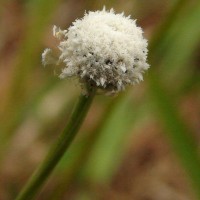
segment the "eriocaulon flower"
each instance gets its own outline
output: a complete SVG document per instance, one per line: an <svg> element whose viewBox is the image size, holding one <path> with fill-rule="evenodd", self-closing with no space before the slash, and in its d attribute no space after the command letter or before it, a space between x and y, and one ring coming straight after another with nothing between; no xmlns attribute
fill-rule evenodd
<svg viewBox="0 0 200 200"><path fill-rule="evenodd" d="M143 73L150 67L147 63L147 40L143 38L143 32L141 28L136 26L136 20L132 20L130 16L125 17L123 13L116 15L113 9L106 11L104 7L104 10L86 13L82 19L78 19L66 30L62 30L54 25L53 30L53 35L60 41L58 46L59 52L58 56L53 56L54 54L51 49L46 49L42 55L43 65L52 64L60 66L62 70L59 78L77 77L82 85L86 84L101 90L111 93L115 93L124 89L126 86L135 84L143 80Z"/></svg>

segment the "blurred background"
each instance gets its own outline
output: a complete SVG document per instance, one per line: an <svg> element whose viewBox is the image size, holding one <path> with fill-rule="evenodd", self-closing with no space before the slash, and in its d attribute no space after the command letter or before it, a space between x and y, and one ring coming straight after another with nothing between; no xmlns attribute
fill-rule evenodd
<svg viewBox="0 0 200 200"><path fill-rule="evenodd" d="M149 52L148 61L151 67L144 77L144 82L129 89L115 97L97 95L84 123L77 137L40 194L37 200L133 200L197 200L200 183L199 145L200 139L200 13L200 0L112 0L108 1L100 0L1 0L0 5L0 164L0 200L11 200L15 198L34 170L40 163L67 123L72 108L80 92L79 86L68 80L60 80L54 73L54 69L50 67L44 68L41 63L41 54L45 48L54 46L59 43L52 35L52 28L54 24L64 29L68 28L74 20L83 16L86 10L101 10L105 4L107 9L113 8L117 12L124 12L126 16L131 15L144 30L144 35L149 41Z"/></svg>

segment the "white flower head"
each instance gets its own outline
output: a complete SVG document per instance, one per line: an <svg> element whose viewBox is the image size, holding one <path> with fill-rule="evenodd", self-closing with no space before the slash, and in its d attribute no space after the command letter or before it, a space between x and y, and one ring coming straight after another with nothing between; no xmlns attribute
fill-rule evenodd
<svg viewBox="0 0 200 200"><path fill-rule="evenodd" d="M84 18L76 20L67 30L62 30L54 26L53 31L53 35L60 40L58 47L60 54L57 60L57 64L65 64L60 75L61 78L74 77L78 77L81 83L85 84L89 84L99 89L114 93L123 90L126 86L135 84L143 80L143 73L150 67L147 63L147 40L143 38L143 32L141 28L136 26L136 22L129 17L125 17L124 14L115 14L113 10L107 11L104 9L100 11L85 13ZM44 64L50 64L49 48L42 55Z"/></svg>
<svg viewBox="0 0 200 200"><path fill-rule="evenodd" d="M49 64L54 64L55 61L52 55L52 50L48 48L47 49L46 48L42 54L42 64L45 66Z"/></svg>

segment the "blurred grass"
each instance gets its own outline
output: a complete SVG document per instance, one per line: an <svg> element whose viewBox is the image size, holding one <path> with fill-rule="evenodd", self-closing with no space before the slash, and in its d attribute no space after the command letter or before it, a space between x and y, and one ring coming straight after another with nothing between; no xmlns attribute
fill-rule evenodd
<svg viewBox="0 0 200 200"><path fill-rule="evenodd" d="M199 44L200 27L199 25L200 9L200 5L198 2L196 5L188 8L186 13L186 8L182 11L180 16L174 23L168 32L168 33L162 43L164 47L162 47L162 55L159 54L161 58L161 65L159 70L160 74L163 78L165 83L177 80L175 81L181 85L187 77L192 75L192 70L195 70L192 67L191 59L197 48ZM164 51L165 47L168 49Z"/></svg>
<svg viewBox="0 0 200 200"><path fill-rule="evenodd" d="M173 19L168 25L168 30L166 36L160 39L160 46L163 52L160 57L161 63L160 70L157 70L162 73L152 71L149 76L149 90L153 97L153 101L157 107L159 115L166 127L166 134L170 141L188 175L190 176L192 184L196 191L197 196L200 197L200 161L199 154L197 150L197 144L185 122L180 118L178 106L175 106L176 104L170 96L170 93L164 88L163 83L167 84L170 87L172 87L171 83L175 82L179 77L182 77L183 68L187 63L186 67L190 66L189 62L192 54L197 46L200 39L199 36L200 32L198 19L200 18L200 4L198 1L195 5L193 4L191 8L188 7L180 11L179 15L177 15L177 19ZM156 44L152 45L150 50L152 55L155 53L154 48ZM154 55L153 59L151 64L156 64L156 55ZM170 75L173 75L172 80L170 76ZM179 4L183 3L180 0ZM172 90L175 88L174 84ZM166 47L164 49L162 45ZM161 80L164 78L165 81ZM174 18L173 14L171 15Z"/></svg>
<svg viewBox="0 0 200 200"><path fill-rule="evenodd" d="M1 133L0 137L1 141L0 154L0 161L6 156L5 153L13 136L19 126L23 121L27 117L31 110L35 109L40 102L48 91L52 89L56 86L56 82L59 83L57 80L53 79L51 80L40 90L38 92L32 100L27 103L27 89L28 81L31 76L33 72L34 67L37 66L39 50L41 49L41 44L44 34L46 27L54 13L55 8L59 5L59 0L44 0L40 1L29 1L27 5L27 15L28 21L26 29L24 38L20 46L16 63L11 81L9 95L7 99L7 105L5 111L2 116L2 119L10 119L8 120L2 120L0 127L1 127Z"/></svg>
<svg viewBox="0 0 200 200"><path fill-rule="evenodd" d="M59 83L57 79L51 79L53 80L49 80L37 93L30 101L25 103L26 104L19 108L21 108L20 111L15 113L17 115L13 115L12 119L9 122L9 126L8 124L6 128L5 127L5 131L4 135L11 133L13 133L16 128L20 125L31 112L37 108L45 96L46 95L47 95L49 91L53 90L57 85Z"/></svg>
<svg viewBox="0 0 200 200"><path fill-rule="evenodd" d="M11 85L11 100L9 101L13 101L13 97L15 100L17 99L21 100L21 96L23 96L24 90L23 92L24 87L23 86L26 82L26 80L30 77L31 73L31 71L35 65L37 63L38 59L39 50L41 46L41 43L46 27L54 13L55 8L59 5L59 0L44 0L40 1L36 0L30 2L27 10L29 20L26 29L25 37L23 42L22 42L19 54L18 62L15 68L15 71L12 84Z"/></svg>
<svg viewBox="0 0 200 200"><path fill-rule="evenodd" d="M126 144L132 129L135 124L137 120L139 120L144 117L145 114L148 115L147 105L146 107L145 101L140 102L139 104L133 101L133 97L131 93L125 93L118 97L113 103L106 115L102 120L100 129L95 131L99 131L99 136L95 142L91 150L90 157L86 165L84 173L85 175L90 181L100 183L104 183L108 182L115 173L123 157ZM96 135L96 132L92 133Z"/></svg>
<svg viewBox="0 0 200 200"><path fill-rule="evenodd" d="M185 123L180 117L176 104L170 97L169 93L163 87L157 76L158 74L151 73L151 77L149 77L149 85L153 100L158 109L158 113L161 119L166 127L165 133L171 143L172 146L179 158L188 175L190 176L193 186L196 190L198 196L200 197L200 160L197 145L198 144L192 136L192 134Z"/></svg>
<svg viewBox="0 0 200 200"><path fill-rule="evenodd" d="M16 63L17 63L14 69L12 80L10 86L10 90L9 95L7 99L7 105L4 113L3 114L2 119L11 119L7 120L1 122L2 135L1 133L2 148L4 148L15 132L14 130L22 121L26 115L27 111L33 108L33 104L36 104L42 97L48 89L53 86L52 81L55 85L55 80L49 81L42 91L42 93L40 90L31 103L26 103L27 99L26 97L27 93L27 89L28 80L31 76L33 72L33 67L37 66L38 58L39 51L41 47L41 43L46 27L54 13L55 9L59 4L59 0L51 0L49 1L45 0L40 1L29 1L27 5L27 16L28 20L24 38L20 46Z"/></svg>
<svg viewBox="0 0 200 200"><path fill-rule="evenodd" d="M10 86L10 91L7 102L7 108L4 114L10 119L13 113L20 112L21 106L23 106L24 101L26 98L25 96L27 91L25 85L27 84L27 80L31 77L32 72L38 61L39 50L41 47L41 43L46 27L54 13L55 8L59 5L59 0L51 0L49 1L45 0L40 1L33 1L29 2L27 10L27 15L28 20L24 38L21 44L18 55L15 68L13 73L13 77Z"/></svg>

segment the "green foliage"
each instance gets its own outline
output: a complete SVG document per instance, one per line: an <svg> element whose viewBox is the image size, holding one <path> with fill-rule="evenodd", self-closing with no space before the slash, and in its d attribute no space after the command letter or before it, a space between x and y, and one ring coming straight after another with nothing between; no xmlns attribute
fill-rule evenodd
<svg viewBox="0 0 200 200"><path fill-rule="evenodd" d="M134 124L138 120L146 114L148 113L148 109L144 111L144 100L138 106L134 101L131 93L127 93L118 97L107 113L105 117L103 117L100 130L95 130L100 132L98 137L92 149L91 150L90 157L87 164L86 163L86 168L85 172L87 176L91 181L98 182L105 182L109 181L114 174L118 168L117 167L120 163L124 153L124 147L130 134ZM131 109L134 112L130 112ZM98 134L94 132L93 134Z"/></svg>

